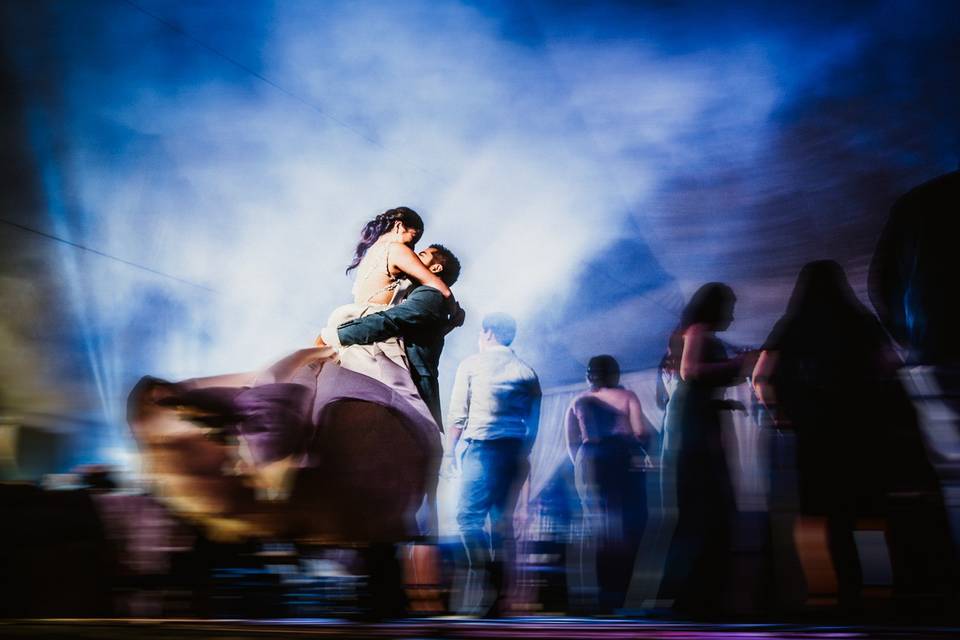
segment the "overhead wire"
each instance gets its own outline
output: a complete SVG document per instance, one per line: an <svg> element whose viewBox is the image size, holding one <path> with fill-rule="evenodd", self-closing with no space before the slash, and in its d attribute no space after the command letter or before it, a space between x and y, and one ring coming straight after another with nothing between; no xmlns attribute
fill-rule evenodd
<svg viewBox="0 0 960 640"><path fill-rule="evenodd" d="M67 245L72 247L137 269L193 287L215 293L216 289L131 261L66 239L4 218L0 218L1 223L41 237Z"/></svg>
<svg viewBox="0 0 960 640"><path fill-rule="evenodd" d="M213 54L292 99L307 107L370 144L388 153L393 153L388 147L347 122L335 116L328 110L299 94L286 88L274 80L264 75L222 50L205 42L174 22L149 10L132 0L122 0L123 2ZM408 158L400 156L400 160L412 168L436 180L443 180L440 176L413 162Z"/></svg>
<svg viewBox="0 0 960 640"><path fill-rule="evenodd" d="M154 12L131 0L122 0L126 4L178 34L290 98L305 106L368 143L384 151L391 152L386 146L308 99L288 89L218 48L211 45L197 37L176 23ZM196 288L216 293L214 288L185 279L124 258L95 249L11 220L0 218L1 223L18 229L140 270ZM411 167L438 180L437 175L406 159L402 159Z"/></svg>

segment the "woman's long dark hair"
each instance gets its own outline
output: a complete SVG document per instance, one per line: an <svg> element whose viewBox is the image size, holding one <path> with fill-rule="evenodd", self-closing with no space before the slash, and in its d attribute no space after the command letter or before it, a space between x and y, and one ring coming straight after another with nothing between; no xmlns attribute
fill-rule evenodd
<svg viewBox="0 0 960 640"><path fill-rule="evenodd" d="M820 260L806 264L800 271L785 314L775 327L767 341L768 348L819 363L832 372L850 372L851 367L860 364L868 370L875 370L877 361L892 347L874 315L857 298L841 265L834 260Z"/></svg>
<svg viewBox="0 0 960 640"><path fill-rule="evenodd" d="M802 267L787 306L785 317L792 319L812 317L826 315L835 316L839 314L869 314L866 308L857 298L841 265L833 260L820 260L807 263Z"/></svg>
<svg viewBox="0 0 960 640"><path fill-rule="evenodd" d="M417 230L421 235L424 228L423 220L418 213L412 209L401 206L386 211L378 215L372 220L365 224L361 232L360 240L355 250L354 258L346 270L347 274L359 265L367 251L383 234L387 232L399 221L407 228Z"/></svg>
<svg viewBox="0 0 960 640"><path fill-rule="evenodd" d="M663 370L674 375L679 369L679 364L682 352L682 337L684 333L691 325L704 323L711 326L715 326L726 320L731 311L736 300L736 296L731 288L724 283L716 282L711 282L703 285L696 291L682 311L680 322L669 338L667 352L661 364Z"/></svg>

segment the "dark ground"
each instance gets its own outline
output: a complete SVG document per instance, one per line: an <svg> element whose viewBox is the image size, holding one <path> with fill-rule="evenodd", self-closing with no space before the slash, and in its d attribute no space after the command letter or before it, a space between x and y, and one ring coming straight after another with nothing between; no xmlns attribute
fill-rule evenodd
<svg viewBox="0 0 960 640"><path fill-rule="evenodd" d="M960 636L960 629L947 627L880 626L791 624L713 624L621 619L592 620L572 618L517 618L507 621L488 621L436 619L374 624L362 624L333 620L311 619L266 621L162 620L141 619L135 620L100 619L78 620L32 620L0 622L0 638L42 638L113 639L142 638L148 640L165 640L177 638L213 638L217 639L317 637L384 638L530 638L573 639L614 638L683 640L696 638L753 639L849 638L854 639L912 639L955 638Z"/></svg>

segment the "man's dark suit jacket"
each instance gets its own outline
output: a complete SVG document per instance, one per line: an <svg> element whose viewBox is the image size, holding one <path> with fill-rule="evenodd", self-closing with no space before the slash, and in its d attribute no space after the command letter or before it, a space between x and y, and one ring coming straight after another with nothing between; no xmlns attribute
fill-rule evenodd
<svg viewBox="0 0 960 640"><path fill-rule="evenodd" d="M393 337L402 337L413 380L422 398L442 431L442 419L438 380L438 368L440 356L444 345L444 337L449 328L450 316L447 302L436 288L425 286L416 286L410 289L402 302L388 309L346 322L338 327L338 337L343 346L374 343Z"/></svg>

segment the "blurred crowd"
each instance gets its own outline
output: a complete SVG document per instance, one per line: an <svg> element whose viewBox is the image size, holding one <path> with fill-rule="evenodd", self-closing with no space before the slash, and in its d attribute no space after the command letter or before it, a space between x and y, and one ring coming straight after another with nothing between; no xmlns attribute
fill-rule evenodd
<svg viewBox="0 0 960 640"><path fill-rule="evenodd" d="M869 283L871 309L858 299L841 264L827 259L803 266L782 315L759 348L734 347L717 337L735 321L736 293L724 283L707 283L690 296L657 371L655 407L624 384L618 361L608 354L596 355L585 367L586 385L571 393L558 424L548 424L537 376L510 348L518 327L506 313L484 317L478 353L460 364L451 402L441 478L456 479L456 532L430 541L435 553L423 554L424 540L369 549L268 536L223 539L170 507L149 485L122 486L107 467L86 467L42 484L0 483L0 557L4 578L0 608L5 616L255 616L363 615L384 592L377 581L396 582L399 610L425 615L454 612L493 616L539 613L610 614L641 610L696 617L823 614L950 615L956 605L960 532L960 340L955 249L960 205L960 171L922 185L897 200L873 258ZM737 497L739 468L759 468L766 487L764 504L747 509ZM750 460L736 441L735 421L748 421L765 435ZM545 475L538 470L548 432L559 435L560 460Z"/></svg>

